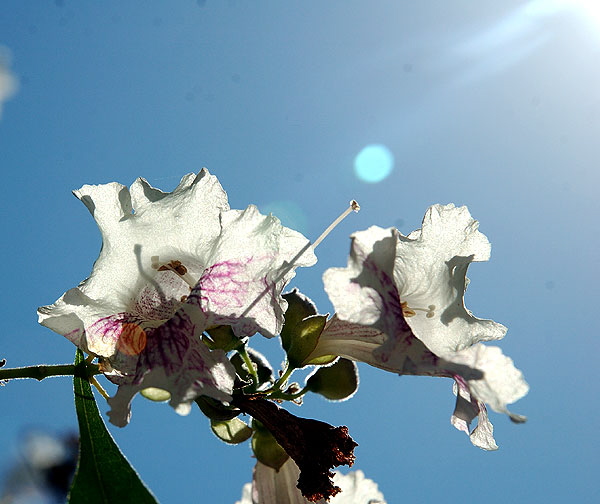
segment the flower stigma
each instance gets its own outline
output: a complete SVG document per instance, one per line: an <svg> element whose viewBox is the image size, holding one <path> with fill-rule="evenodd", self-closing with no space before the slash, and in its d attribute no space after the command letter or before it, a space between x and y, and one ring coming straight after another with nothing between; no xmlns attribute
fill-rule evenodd
<svg viewBox="0 0 600 504"><path fill-rule="evenodd" d="M356 212L356 213L360 210L360 206L356 200L351 200L349 203L349 207L328 226L325 230L315 241L312 245L313 250L321 243L336 226L340 223L352 212Z"/></svg>

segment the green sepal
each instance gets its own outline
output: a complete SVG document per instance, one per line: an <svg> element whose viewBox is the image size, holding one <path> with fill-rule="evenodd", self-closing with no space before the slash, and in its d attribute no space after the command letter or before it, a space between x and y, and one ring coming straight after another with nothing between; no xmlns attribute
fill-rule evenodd
<svg viewBox="0 0 600 504"><path fill-rule="evenodd" d="M282 342L283 349L287 352L292 345L295 327L304 319L310 316L317 315L317 310L315 305L310 299L302 294L296 288L290 292L281 296L287 301L288 305L285 315L285 322L280 334Z"/></svg>
<svg viewBox="0 0 600 504"><path fill-rule="evenodd" d="M291 332L291 343L286 351L289 367L293 369L302 367L307 364L306 360L317 345L319 338L325 327L327 319L327 315L313 315L304 319L297 324Z"/></svg>
<svg viewBox="0 0 600 504"><path fill-rule="evenodd" d="M263 354L249 347L246 349L251 361L255 364L258 377L260 384L273 381L273 370L270 363ZM251 376L242 358L239 353L235 353L230 359L239 377L244 381L248 382L252 380Z"/></svg>
<svg viewBox="0 0 600 504"><path fill-rule="evenodd" d="M317 393L332 401L339 401L344 400L352 396L358 388L359 381L358 376L358 370L355 362L341 357L338 361L331 366L319 368L307 378L306 384L306 388L312 392Z"/></svg>
<svg viewBox="0 0 600 504"><path fill-rule="evenodd" d="M325 366L330 364L334 362L339 357L336 355L325 355L314 358L307 362L304 362L304 365L312 365Z"/></svg>
<svg viewBox="0 0 600 504"><path fill-rule="evenodd" d="M244 422L238 418L234 418L226 421L217 421L211 420L211 429L216 436L223 441L229 444L238 444L247 440L252 436L253 430Z"/></svg>
<svg viewBox="0 0 600 504"><path fill-rule="evenodd" d="M143 389L139 392L143 397L150 400L154 402L164 402L170 399L172 395L167 391L159 388L151 387Z"/></svg>
<svg viewBox="0 0 600 504"><path fill-rule="evenodd" d="M206 396L199 396L194 400L199 407L203 414L213 421L225 421L233 419L241 413L240 410L232 407L226 406L214 399Z"/></svg>
<svg viewBox="0 0 600 504"><path fill-rule="evenodd" d="M210 338L203 337L204 342L211 350L220 349L228 352L237 348L242 343L240 339L236 337L231 327L232 326L220 325L206 330Z"/></svg>
<svg viewBox="0 0 600 504"><path fill-rule="evenodd" d="M156 504L157 501L124 456L108 431L100 414L88 380L81 376L88 376L83 354L78 348L75 359L74 394L80 434L80 444L77 468L67 500L71 504L111 504L117 502L133 502L143 504Z"/></svg>
<svg viewBox="0 0 600 504"><path fill-rule="evenodd" d="M278 471L288 459L289 455L285 451L277 442L270 432L257 420L253 418L252 427L254 431L252 438L251 444L253 452L258 461Z"/></svg>

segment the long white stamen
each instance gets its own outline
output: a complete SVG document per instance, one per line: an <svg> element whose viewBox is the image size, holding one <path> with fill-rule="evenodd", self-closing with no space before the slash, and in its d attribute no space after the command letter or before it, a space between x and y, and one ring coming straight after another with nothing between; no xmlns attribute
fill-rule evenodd
<svg viewBox="0 0 600 504"><path fill-rule="evenodd" d="M272 285L276 285L293 268L296 261L310 248L314 249L345 217L353 211L357 213L360 209L360 206L357 201L351 200L349 204L349 208L344 211L338 218L333 221L323 233L319 236L315 242L308 242L289 262L285 261L280 269L279 273L273 281ZM272 289L271 284L264 289L244 311L241 316L242 317L246 316L259 301Z"/></svg>
<svg viewBox="0 0 600 504"><path fill-rule="evenodd" d="M325 231L313 242L312 246L313 250L318 246L337 225L348 215L352 212L357 212L360 210L360 206L356 200L351 200L347 209L325 229Z"/></svg>

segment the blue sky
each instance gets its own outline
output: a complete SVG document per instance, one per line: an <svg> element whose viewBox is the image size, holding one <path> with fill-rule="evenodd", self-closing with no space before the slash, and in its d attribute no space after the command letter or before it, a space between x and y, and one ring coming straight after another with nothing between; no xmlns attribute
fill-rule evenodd
<svg viewBox="0 0 600 504"><path fill-rule="evenodd" d="M234 209L254 203L314 239L353 197L361 203L362 212L349 218L318 248L319 263L297 275L293 283L315 300L322 313L332 310L320 280L325 268L346 265L350 233L373 225L396 226L405 234L419 227L426 208L433 203L466 204L492 243L492 260L471 266L467 305L476 315L506 324L510 330L500 345L524 372L532 391L511 409L529 416L528 424L516 425L492 412L499 452L481 452L448 423L454 400L448 380L396 376L361 365L361 388L352 400L336 405L312 396L293 413L347 426L359 446L356 466L377 482L389 502L459 502L481 498L488 502L593 502L597 501L598 405L597 353L600 349L596 302L599 294L598 215L600 104L600 8L592 1L533 0L496 2L491 0L276 2L213 1L149 2L24 2L5 0L0 21L0 44L11 52L9 68L20 84L17 93L2 104L1 129L3 276L0 356L11 366L71 362L75 351L69 342L37 324L36 307L50 303L89 274L101 240L89 212L69 192L86 183L131 182L140 175L164 191L174 188L182 175L206 167L220 179ZM135 399L131 425L111 431L129 459L162 502L236 502L254 462L248 446L229 447L216 440L198 411L181 418L168 407ZM0 469L7 471L15 459L19 438L31 429L60 434L76 427L70 379L58 378L38 383L20 380L2 388L0 446L6 447ZM385 145L395 159L391 174L378 184L361 181L354 172L354 157L369 144ZM283 357L274 340L258 344L277 363Z"/></svg>

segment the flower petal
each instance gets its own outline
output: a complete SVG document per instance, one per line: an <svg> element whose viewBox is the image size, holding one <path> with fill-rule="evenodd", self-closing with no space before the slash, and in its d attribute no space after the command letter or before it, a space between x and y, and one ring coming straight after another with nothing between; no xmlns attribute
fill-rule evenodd
<svg viewBox="0 0 600 504"><path fill-rule="evenodd" d="M473 260L487 260L491 246L465 207L435 205L427 211L422 228L405 237L395 230L375 227L353 234L347 268L331 268L324 273L325 288L338 314L329 321L311 357L323 355L338 355L357 360L397 373L451 377L461 384L452 423L459 429L468 433L475 444L486 449L497 449L484 403L488 403L496 411L508 414L513 421L524 421L524 417L510 413L506 405L524 396L528 389L520 371L496 347L486 347L478 342L502 337L507 329L493 321L477 319L464 307L463 296L467 284L466 269ZM478 427L470 433L470 422L478 416Z"/></svg>
<svg viewBox="0 0 600 504"><path fill-rule="evenodd" d="M202 394L221 401L230 401L236 372L222 350L210 351L199 337L205 326L198 327L193 321L199 317L195 314L191 317L189 311L194 307L187 305L173 317L158 328L147 330L146 343L138 356L134 374L127 377L119 376L113 381L119 384L117 394L108 400L111 407L109 414L111 423L122 427L129 422L131 400L141 389L152 387L167 390L171 396L169 403L180 415L189 413L192 401ZM124 351L117 355L123 357Z"/></svg>
<svg viewBox="0 0 600 504"><path fill-rule="evenodd" d="M74 193L89 209L97 223L102 235L102 249L90 276L77 287L68 291L55 304L38 308L39 323L61 334L66 335L90 326L100 318L123 312L132 312L140 291L157 273L152 267L154 256L164 257L166 261L176 259L193 264L199 279L204 265L196 264L199 253L204 250L208 250L221 231L219 216L221 212L229 209L225 193L216 178L204 169L197 175L186 175L172 193L165 193L153 188L143 178L135 181L130 191L122 184L86 185Z"/></svg>
<svg viewBox="0 0 600 504"><path fill-rule="evenodd" d="M269 338L279 333L284 321L283 315L287 306L281 295L283 288L295 274L295 267L310 266L316 262L316 258L308 240L301 234L282 225L277 217L261 215L255 206L250 205L245 211L233 210L223 213L221 219L222 230L209 255L208 267L204 272L192 294L209 318L209 324L222 324L231 325L237 337L248 336L258 332Z"/></svg>
<svg viewBox="0 0 600 504"><path fill-rule="evenodd" d="M449 356L453 363L465 365L483 371L483 378L476 380L469 380L468 384L472 395L476 396L481 401L489 405L495 412L508 414L514 422L526 421L524 417L512 414L507 408L507 404L515 402L525 396L529 390L529 385L525 382L522 372L515 367L512 359L504 355L499 347L478 344Z"/></svg>
<svg viewBox="0 0 600 504"><path fill-rule="evenodd" d="M308 500L304 498L296 486L301 471L291 458L277 471L257 461L253 473L253 480L251 484L246 484L243 489L242 500L235 504L309 504ZM334 483L341 488L341 492L327 501L323 499L317 502L323 504L327 502L331 504L385 504L384 497L375 482L365 477L363 471L357 470L344 475L336 471L333 478Z"/></svg>
<svg viewBox="0 0 600 504"><path fill-rule="evenodd" d="M472 397L467 384L461 377L456 376L454 386L454 391L457 397L456 406L451 418L452 425L459 430L464 432L469 436L471 441L474 445L483 449L492 451L499 449L493 436L493 427L487 415L486 405ZM472 431L470 429L471 423L476 417L478 421L477 427Z"/></svg>

